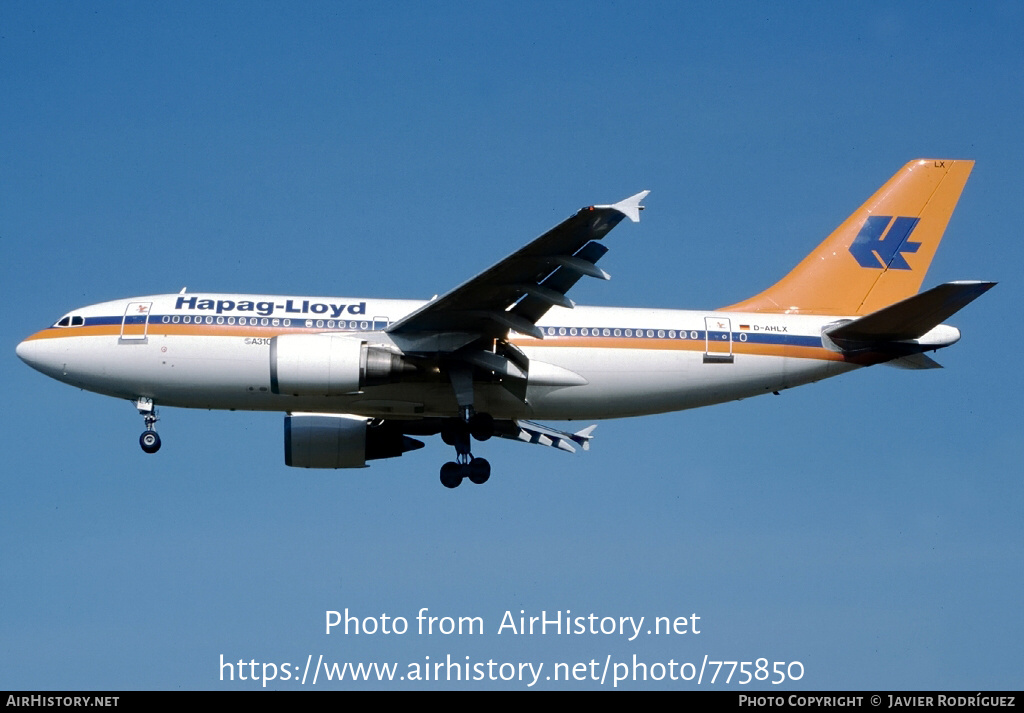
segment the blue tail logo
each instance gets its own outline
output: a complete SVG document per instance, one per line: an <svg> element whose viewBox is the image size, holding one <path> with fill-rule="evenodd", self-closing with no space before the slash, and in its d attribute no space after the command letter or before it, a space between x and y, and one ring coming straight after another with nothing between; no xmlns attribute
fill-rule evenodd
<svg viewBox="0 0 1024 713"><path fill-rule="evenodd" d="M867 268L911 270L911 268L903 256L904 253L916 253L922 243L909 242L909 238L919 221L917 217L869 216L849 249L860 266Z"/></svg>

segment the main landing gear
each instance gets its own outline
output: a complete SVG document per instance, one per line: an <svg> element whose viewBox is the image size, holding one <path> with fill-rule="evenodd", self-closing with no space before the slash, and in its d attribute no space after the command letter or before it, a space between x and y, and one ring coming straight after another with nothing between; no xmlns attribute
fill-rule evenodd
<svg viewBox="0 0 1024 713"><path fill-rule="evenodd" d="M457 454L456 461L445 463L440 470L440 482L447 488L459 487L465 477L475 484L484 484L490 478L490 464L486 459L473 457L470 451L470 437L480 441L488 440L494 434L494 423L491 415L483 413L477 414L468 409L464 418L453 418L445 421L441 429L442 440L447 444L455 447Z"/></svg>
<svg viewBox="0 0 1024 713"><path fill-rule="evenodd" d="M144 419L146 430L141 434L139 439L140 445L143 451L150 454L155 453L160 449L161 445L160 437L154 429L155 422L159 419L152 398L140 397L133 402L140 414Z"/></svg>

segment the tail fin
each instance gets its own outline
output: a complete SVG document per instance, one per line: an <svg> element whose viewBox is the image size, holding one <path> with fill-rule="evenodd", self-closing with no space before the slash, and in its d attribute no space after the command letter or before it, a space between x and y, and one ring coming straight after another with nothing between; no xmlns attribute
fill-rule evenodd
<svg viewBox="0 0 1024 713"><path fill-rule="evenodd" d="M728 311L837 315L866 315L917 293L933 258L948 222L973 166L974 161L919 159L909 162L786 276L772 287L749 299L721 309Z"/></svg>

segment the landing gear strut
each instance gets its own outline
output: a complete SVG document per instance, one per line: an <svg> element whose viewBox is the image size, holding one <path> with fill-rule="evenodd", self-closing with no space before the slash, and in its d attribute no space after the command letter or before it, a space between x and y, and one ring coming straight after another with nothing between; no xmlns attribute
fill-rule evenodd
<svg viewBox="0 0 1024 713"><path fill-rule="evenodd" d="M159 418L155 409L155 405L152 399L147 397L140 397L133 402L140 414L144 419L146 430L141 434L139 439L140 445L143 451L150 454L155 453L160 449L161 445L160 437L154 429L154 425Z"/></svg>
<svg viewBox="0 0 1024 713"><path fill-rule="evenodd" d="M442 426L442 440L447 444L455 447L457 454L456 461L445 463L440 470L440 482L447 488L457 488L467 476L474 484L484 484L490 477L490 464L486 459L473 457L470 448L471 437L481 441L487 440L493 435L494 429L493 418L488 414L474 414L471 409L466 409L464 417L449 419Z"/></svg>

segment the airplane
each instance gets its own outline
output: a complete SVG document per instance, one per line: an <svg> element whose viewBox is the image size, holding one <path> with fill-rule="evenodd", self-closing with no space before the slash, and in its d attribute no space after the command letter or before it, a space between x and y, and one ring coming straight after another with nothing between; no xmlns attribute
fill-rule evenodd
<svg viewBox="0 0 1024 713"><path fill-rule="evenodd" d="M535 420L600 420L676 411L772 393L882 362L914 370L940 367L927 353L956 343L961 332L941 323L996 284L989 281L954 281L918 292L974 163L968 160L917 159L904 166L778 283L740 303L703 311L578 306L566 295L582 277L609 278L597 264L608 249L601 240L624 218L638 223L646 190L614 204L588 206L475 277L429 301L181 292L108 301L74 309L17 345L17 356L43 374L83 389L131 401L145 421L139 444L147 454L160 450L156 406L284 412L285 464L304 468L356 468L424 447L414 436L439 435L457 454L440 468L441 484L454 489L466 478L479 485L490 479L490 463L472 454L472 442L499 437L571 451L589 447L595 425L571 433L543 425Z"/></svg>

